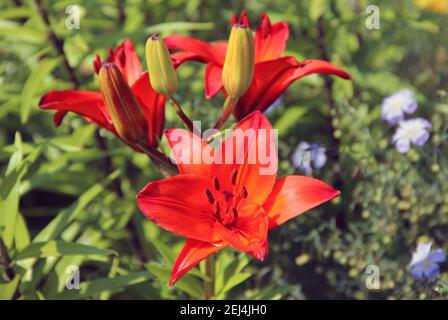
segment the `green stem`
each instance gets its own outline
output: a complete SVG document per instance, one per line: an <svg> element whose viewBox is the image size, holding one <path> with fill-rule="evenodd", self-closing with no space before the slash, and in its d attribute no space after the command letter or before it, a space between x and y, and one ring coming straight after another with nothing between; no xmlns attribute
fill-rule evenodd
<svg viewBox="0 0 448 320"><path fill-rule="evenodd" d="M189 118L185 113L178 102L172 97L169 100L171 105L182 120L190 131L193 131L194 127L192 122Z"/></svg>
<svg viewBox="0 0 448 320"><path fill-rule="evenodd" d="M177 168L166 155L154 148L145 144L140 144L139 147L149 156L152 161L159 169L166 176L176 175L178 173Z"/></svg>
<svg viewBox="0 0 448 320"><path fill-rule="evenodd" d="M204 297L206 300L210 300L214 298L215 292L214 293L215 281L215 255L212 255L206 259L205 264L205 270L207 278L204 283Z"/></svg>
<svg viewBox="0 0 448 320"><path fill-rule="evenodd" d="M213 128L219 130L226 122L232 113L236 106L238 101L238 98L231 98L228 96L226 100L224 106L225 104L224 110L222 114L216 123Z"/></svg>

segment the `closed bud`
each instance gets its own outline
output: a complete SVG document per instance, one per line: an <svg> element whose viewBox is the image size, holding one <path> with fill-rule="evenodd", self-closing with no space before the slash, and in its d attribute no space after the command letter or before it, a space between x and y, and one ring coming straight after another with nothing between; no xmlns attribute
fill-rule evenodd
<svg viewBox="0 0 448 320"><path fill-rule="evenodd" d="M148 125L146 117L140 105L118 67L111 63L104 63L99 72L99 79L100 89L108 111L110 115L115 128L120 138L127 143L137 145L146 143L148 135Z"/></svg>
<svg viewBox="0 0 448 320"><path fill-rule="evenodd" d="M164 42L160 38L158 34L154 34L147 40L146 47L146 56L147 64L150 75L150 82L153 89L157 92L167 97L171 97L177 89L178 82L176 73L173 66L169 52Z"/></svg>
<svg viewBox="0 0 448 320"><path fill-rule="evenodd" d="M246 25L236 24L232 27L229 39L226 54L225 61L222 73L222 77L223 85L230 98L239 98L244 94L252 82L254 73L254 62L255 58L254 47L254 39L251 30Z"/></svg>

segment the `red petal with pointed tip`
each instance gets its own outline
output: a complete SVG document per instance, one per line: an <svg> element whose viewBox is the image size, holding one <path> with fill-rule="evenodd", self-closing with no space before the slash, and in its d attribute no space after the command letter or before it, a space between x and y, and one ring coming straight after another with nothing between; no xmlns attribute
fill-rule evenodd
<svg viewBox="0 0 448 320"><path fill-rule="evenodd" d="M59 125L65 115L68 111L74 112L83 116L89 121L94 123L112 132L116 132L112 124L100 93L91 91L65 90L61 90L59 91L50 91L42 97L39 103L39 107L46 110L57 110L54 120L56 125Z"/></svg>
<svg viewBox="0 0 448 320"><path fill-rule="evenodd" d="M316 73L327 74L333 74L341 77L345 79L350 79L350 74L328 62L321 60L309 60L302 62L298 62L294 57L286 57L278 59L255 64L254 76L254 80L248 90L239 100L234 113L237 119L241 119L248 114L257 110L263 112L278 98L282 95L285 90L295 81L307 75Z"/></svg>
<svg viewBox="0 0 448 320"><path fill-rule="evenodd" d="M264 206L269 218L269 228L272 229L284 223L290 219L338 196L340 192L334 189L329 185L319 180L310 177L302 176L288 176L281 179L278 179L269 197Z"/></svg>
<svg viewBox="0 0 448 320"><path fill-rule="evenodd" d="M143 213L161 227L167 230L189 238L207 242L215 242L220 240L220 236L214 229L215 218L213 216L213 207L208 200L206 192L207 189L212 190L211 179L194 175L183 174L161 180L157 180L150 183L138 194L137 199L138 206Z"/></svg>
<svg viewBox="0 0 448 320"><path fill-rule="evenodd" d="M169 284L171 286L175 284L179 279L200 262L205 259L212 254L220 250L226 246L225 244L218 245L213 245L207 242L204 242L191 239L187 239L184 245L175 262L172 270L171 277Z"/></svg>
<svg viewBox="0 0 448 320"><path fill-rule="evenodd" d="M272 25L268 16L264 13L262 13L260 24L255 33L255 61L256 63L275 59L280 58L286 47L286 44L289 37L289 25L285 22L279 22Z"/></svg>
<svg viewBox="0 0 448 320"><path fill-rule="evenodd" d="M171 129L165 132L166 137L170 146L172 156L176 161L180 174L194 174L198 176L208 177L211 169L211 165L214 159L214 149L207 142L191 132L183 129Z"/></svg>
<svg viewBox="0 0 448 320"><path fill-rule="evenodd" d="M169 50L181 50L189 52L196 54L200 61L209 61L222 66L224 62L225 56L223 58L220 54L219 51L215 50L212 45L204 41L189 37L180 35L174 34L163 39Z"/></svg>
<svg viewBox="0 0 448 320"><path fill-rule="evenodd" d="M135 53L134 45L132 41L127 39L114 49L110 49L108 56L103 62L98 54L93 62L94 68L97 74L101 67L104 62L109 62L113 63L118 66L120 70L130 86L140 77L143 71L140 60L136 52Z"/></svg>

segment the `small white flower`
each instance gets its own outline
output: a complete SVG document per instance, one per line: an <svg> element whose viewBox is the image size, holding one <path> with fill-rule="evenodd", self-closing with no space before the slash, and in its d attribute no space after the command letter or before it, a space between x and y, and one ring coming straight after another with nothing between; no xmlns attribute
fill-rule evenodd
<svg viewBox="0 0 448 320"><path fill-rule="evenodd" d="M393 137L392 136L392 141L395 145L398 152L405 153L409 151L411 143L415 145L420 146L424 145L428 140L430 135L428 130L431 128L431 124L427 120L423 118L416 118L400 122L398 127Z"/></svg>
<svg viewBox="0 0 448 320"><path fill-rule="evenodd" d="M307 175L312 175L313 170L322 168L325 164L327 160L326 151L325 147L318 143L310 143L303 141L298 145L291 158L291 161L294 167L298 169Z"/></svg>
<svg viewBox="0 0 448 320"><path fill-rule="evenodd" d="M417 109L418 105L417 101L415 99L415 94L411 90L407 89L402 89L397 92L389 96L383 100L382 105L382 118L390 124L396 124L403 120L405 113L412 114Z"/></svg>

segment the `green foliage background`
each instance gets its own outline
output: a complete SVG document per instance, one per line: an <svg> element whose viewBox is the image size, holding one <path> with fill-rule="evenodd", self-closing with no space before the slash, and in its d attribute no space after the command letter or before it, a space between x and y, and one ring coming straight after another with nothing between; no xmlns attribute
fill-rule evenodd
<svg viewBox="0 0 448 320"><path fill-rule="evenodd" d="M447 161L448 99L446 84L448 80L448 16L416 9L412 1L319 0L315 1L288 1L148 0L116 0L44 1L53 32L64 41L64 49L83 89L98 89L91 62L96 52L106 57L108 48L116 46L125 38L133 39L140 57L144 58L144 43L151 32L187 34L210 41L227 38L231 13L246 8L254 26L261 12L267 11L272 21L288 20L291 32L286 54L296 56L299 60L325 57L352 73L353 81L311 75L293 84L283 97L282 105L268 116L280 134L281 175L297 173L288 160L300 140L324 142L329 152L329 162L316 176L342 189L341 197L297 218L270 234L270 256L261 263L227 248L218 256L216 288L217 298L281 299L359 299L446 298L448 294L448 275L445 264L437 282L417 284L409 275L408 264L418 241L432 240L435 246L448 250L448 165ZM134 153L119 141L76 115L69 115L59 129L54 127L51 113L37 109L38 98L48 91L74 87L59 56L48 39L48 28L43 22L33 1L5 1L0 3L0 232L4 245L0 257L0 299L159 299L202 298L203 264L172 288L166 285L172 264L183 241L146 220L136 207L135 194L149 181L161 177L144 155ZM416 115L426 117L433 125L429 143L404 155L399 154L389 142L394 130L379 119L382 98L402 88L410 88L416 93L419 106ZM191 117L210 125L218 116L224 97L206 101L203 92L203 65L191 62L179 69L180 87L177 96ZM78 4L82 11L80 30L66 30L66 6ZM381 9L381 30L367 30L365 9L371 3ZM367 266L373 264L381 268L380 290L368 290L365 285ZM69 265L80 266L81 290L66 290L65 284ZM167 108L167 128L182 125Z"/></svg>

